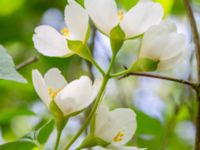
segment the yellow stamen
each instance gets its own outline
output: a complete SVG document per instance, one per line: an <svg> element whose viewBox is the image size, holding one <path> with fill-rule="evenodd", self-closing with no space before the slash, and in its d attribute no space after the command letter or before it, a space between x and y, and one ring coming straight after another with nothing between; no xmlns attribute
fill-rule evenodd
<svg viewBox="0 0 200 150"><path fill-rule="evenodd" d="M49 95L53 98L62 90L60 89L55 90L57 91L53 91L52 88L49 88L48 91Z"/></svg>
<svg viewBox="0 0 200 150"><path fill-rule="evenodd" d="M117 14L120 21L122 21L124 18L124 12L122 11L118 11L118 14Z"/></svg>
<svg viewBox="0 0 200 150"><path fill-rule="evenodd" d="M119 132L118 133L113 139L114 142L118 142L122 141L123 137L124 137L124 133L121 131Z"/></svg>
<svg viewBox="0 0 200 150"><path fill-rule="evenodd" d="M65 37L69 37L69 31L66 27L60 30L60 31Z"/></svg>

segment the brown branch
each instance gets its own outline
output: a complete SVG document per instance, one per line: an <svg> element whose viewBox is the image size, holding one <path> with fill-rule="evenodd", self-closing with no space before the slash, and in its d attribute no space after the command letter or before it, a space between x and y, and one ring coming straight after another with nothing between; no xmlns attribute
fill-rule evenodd
<svg viewBox="0 0 200 150"><path fill-rule="evenodd" d="M192 82L180 79L178 79L170 77L158 75L155 74L143 73L131 72L133 73L129 73L119 78L120 79L122 79L128 76L137 76L151 78L166 80L175 82L183 84L190 86L194 89L196 90L199 84Z"/></svg>
<svg viewBox="0 0 200 150"><path fill-rule="evenodd" d="M200 44L199 42L200 40L198 32L197 26L194 15L192 11L192 10L189 0L184 0L184 2L186 10L190 24L192 32L194 42L196 51L197 66L198 72L198 81L200 81L200 66L199 68L200 64Z"/></svg>
<svg viewBox="0 0 200 150"><path fill-rule="evenodd" d="M39 57L35 56L33 57L32 57L28 59L15 67L17 68L15 69L19 70L37 61L38 61Z"/></svg>
<svg viewBox="0 0 200 150"><path fill-rule="evenodd" d="M197 67L198 79L198 83L200 80L200 45L199 40L200 40L198 32L197 26L193 12L189 0L184 0L184 2L185 6L189 21L190 21L190 24L192 32L194 42L196 51ZM196 129L195 146L195 150L200 150L200 88L198 87L197 91L196 89L197 96L198 110L196 122Z"/></svg>

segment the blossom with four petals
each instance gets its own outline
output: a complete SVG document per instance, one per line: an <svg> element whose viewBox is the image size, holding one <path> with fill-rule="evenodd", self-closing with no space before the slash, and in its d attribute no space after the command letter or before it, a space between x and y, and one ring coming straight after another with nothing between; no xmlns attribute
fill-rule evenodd
<svg viewBox="0 0 200 150"><path fill-rule="evenodd" d="M52 68L44 75L44 79L38 70L33 70L32 75L34 88L41 99L47 106L49 108L52 101L54 101L65 117L75 112L78 112L89 106L93 101L97 95L100 88L101 83L101 79L96 79L93 84L90 78L86 76L82 76L80 79L72 81L69 84L61 74L60 70L56 68Z"/></svg>
<svg viewBox="0 0 200 150"><path fill-rule="evenodd" d="M139 55L139 58L147 58L151 59L155 61L159 61L158 66L158 70L164 70L168 69L172 67L179 62L180 62L186 53L187 48L188 48L186 40L184 35L180 33L177 33L177 29L174 23L166 21L165 22L161 22L159 25L155 25L151 27L145 33L142 42Z"/></svg>
<svg viewBox="0 0 200 150"><path fill-rule="evenodd" d="M89 21L88 23L89 18L87 13L83 7L73 0L69 0L68 3L70 4L66 6L65 11L65 21L68 28L63 28L60 32L48 25L43 25L36 27L34 36L33 37L34 46L41 54L52 57L64 57L69 56L74 54L74 52L69 49L67 40L81 41L82 43L86 43L88 30L89 26Z"/></svg>
<svg viewBox="0 0 200 150"><path fill-rule="evenodd" d="M94 136L99 138L108 143L111 143L105 148L108 150L130 150L128 149L135 150L139 150L138 148L134 147L123 146L129 141L130 141L134 134L136 130L137 124L136 119L136 115L133 111L133 110L126 108L121 108L110 111L109 111L108 107L100 105L99 110L98 109L95 119L94 132Z"/></svg>
<svg viewBox="0 0 200 150"><path fill-rule="evenodd" d="M158 3L157 3L150 1L141 0L136 6L131 9L126 13L123 12L125 11L118 11L117 6L114 0L85 0L85 7L89 15L99 30L109 36L113 28L114 28L119 25L125 34L125 38L127 39L132 38L138 36L142 34L151 26L157 24L162 20L163 14L163 10L162 6Z"/></svg>

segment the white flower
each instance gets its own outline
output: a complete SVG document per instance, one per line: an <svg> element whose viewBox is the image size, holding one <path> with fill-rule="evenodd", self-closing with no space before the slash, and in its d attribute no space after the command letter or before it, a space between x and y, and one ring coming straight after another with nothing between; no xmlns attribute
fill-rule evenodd
<svg viewBox="0 0 200 150"><path fill-rule="evenodd" d="M44 75L44 79L38 70L33 70L32 75L33 80L33 84L37 93L41 99L47 106L49 109L49 106L52 100L54 100L56 104L65 116L71 114L71 113L80 111L89 106L93 101L98 93L101 83L100 79L96 80L95 81L93 85L92 82L89 77L85 76L83 76L79 79L73 81L68 84L67 82L61 74L61 72L56 68L52 68Z"/></svg>
<svg viewBox="0 0 200 150"><path fill-rule="evenodd" d="M96 25L98 29L109 36L112 29L118 25L120 25L121 29L123 30L125 34L127 39L130 38L143 34L149 27L160 22L162 18L163 14L163 9L161 5L150 0L148 1L141 0L136 6L129 10L125 15L123 11L117 11L117 6L114 0L85 0L85 6L88 13L91 18Z"/></svg>
<svg viewBox="0 0 200 150"><path fill-rule="evenodd" d="M88 23L89 18L86 11L76 2L73 0L69 0L69 5L66 6L65 11L65 21L68 28L64 28L59 32L55 29L48 25L43 25L36 27L35 32L33 36L33 41L36 49L42 54L48 56L58 57L67 56L74 54L68 47L67 40L72 40L81 41L85 43L87 33L89 26L89 21Z"/></svg>
<svg viewBox="0 0 200 150"><path fill-rule="evenodd" d="M109 146L106 148L99 147L98 149L101 150L146 150L146 148L141 148L130 146Z"/></svg>
<svg viewBox="0 0 200 150"><path fill-rule="evenodd" d="M95 127L94 136L99 138L111 144L105 149L120 150L129 150L127 149L134 150L139 150L138 148L134 147L127 147L122 145L124 145L132 138L136 130L136 125L137 127L136 120L136 115L131 109L123 108L116 109L112 111L108 111L110 110L105 106L100 106L98 111L96 115L95 122Z"/></svg>
<svg viewBox="0 0 200 150"><path fill-rule="evenodd" d="M158 65L158 70L165 70L170 68L174 65L181 61L185 53L187 48L188 48L186 40L184 35L180 33L177 33L176 25L171 22L162 22L161 24L152 26L144 35L142 42L142 43L139 56L141 58L147 58L152 59L156 61L160 61Z"/></svg>

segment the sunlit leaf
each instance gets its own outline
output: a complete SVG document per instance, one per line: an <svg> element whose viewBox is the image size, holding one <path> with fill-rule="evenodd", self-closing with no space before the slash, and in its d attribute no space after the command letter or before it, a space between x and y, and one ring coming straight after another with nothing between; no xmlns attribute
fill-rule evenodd
<svg viewBox="0 0 200 150"><path fill-rule="evenodd" d="M138 4L136 3L140 0L116 0L117 3L122 7L127 10L128 10L134 6L136 4Z"/></svg>
<svg viewBox="0 0 200 150"><path fill-rule="evenodd" d="M174 4L174 0L154 0L155 2L159 2L162 6L164 8L164 12L165 16L170 13L172 9Z"/></svg>
<svg viewBox="0 0 200 150"><path fill-rule="evenodd" d="M14 141L16 142L5 143L7 144L0 145L0 150L38 150L38 149L36 145L36 144L30 141Z"/></svg>
<svg viewBox="0 0 200 150"><path fill-rule="evenodd" d="M14 62L13 61L11 56L7 53L5 48L0 45L0 79L9 80L15 81L18 82L26 83L26 80L16 71Z"/></svg>
<svg viewBox="0 0 200 150"><path fill-rule="evenodd" d="M0 11L0 15L4 16L6 15L10 15L14 13L14 12L22 7L25 2L25 0L0 0L0 4L1 8Z"/></svg>

